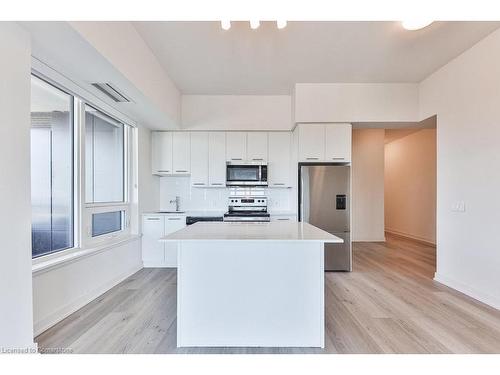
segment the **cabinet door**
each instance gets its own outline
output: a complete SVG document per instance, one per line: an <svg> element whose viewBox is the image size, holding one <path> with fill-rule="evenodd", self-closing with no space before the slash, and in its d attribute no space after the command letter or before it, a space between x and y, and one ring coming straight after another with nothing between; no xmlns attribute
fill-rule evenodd
<svg viewBox="0 0 500 375"><path fill-rule="evenodd" d="M226 133L222 132L209 132L209 186L214 187L225 187L226 177Z"/></svg>
<svg viewBox="0 0 500 375"><path fill-rule="evenodd" d="M351 124L327 124L325 127L325 132L326 146L325 153L326 161L333 162L337 161L340 162L351 162L352 128Z"/></svg>
<svg viewBox="0 0 500 375"><path fill-rule="evenodd" d="M248 158L246 156L247 154L247 132L226 132L226 160L231 161L244 161Z"/></svg>
<svg viewBox="0 0 500 375"><path fill-rule="evenodd" d="M173 169L172 158L172 132L152 132L152 173L162 175L168 174L172 174L172 167Z"/></svg>
<svg viewBox="0 0 500 375"><path fill-rule="evenodd" d="M325 158L325 124L299 124L299 161L308 162L323 161Z"/></svg>
<svg viewBox="0 0 500 375"><path fill-rule="evenodd" d="M165 247L164 243L159 241L160 238L164 236L165 223L163 215L143 215L142 232L143 233L142 240L142 256L144 267L159 267L164 265L165 261Z"/></svg>
<svg viewBox="0 0 500 375"><path fill-rule="evenodd" d="M247 160L257 162L266 162L268 159L268 132L247 132Z"/></svg>
<svg viewBox="0 0 500 375"><path fill-rule="evenodd" d="M165 235L170 234L185 227L186 225L186 216L167 216L165 222ZM166 267L177 267L177 260L178 244L174 242L165 242L165 263Z"/></svg>
<svg viewBox="0 0 500 375"><path fill-rule="evenodd" d="M207 132L191 132L191 184L195 187L205 187L208 185L209 165L209 136Z"/></svg>
<svg viewBox="0 0 500 375"><path fill-rule="evenodd" d="M190 174L190 132L174 132L172 140L173 156L173 173L177 175Z"/></svg>
<svg viewBox="0 0 500 375"><path fill-rule="evenodd" d="M268 172L268 183L269 187L290 187L290 171L291 165L290 161L291 153L291 133L287 132L269 132L269 149Z"/></svg>

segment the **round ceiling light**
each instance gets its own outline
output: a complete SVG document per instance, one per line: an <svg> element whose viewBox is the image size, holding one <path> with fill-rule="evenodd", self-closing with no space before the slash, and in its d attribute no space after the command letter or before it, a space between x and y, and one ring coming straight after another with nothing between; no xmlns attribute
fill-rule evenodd
<svg viewBox="0 0 500 375"><path fill-rule="evenodd" d="M231 27L231 22L228 20L222 20L221 22L221 26L223 30L229 30Z"/></svg>
<svg viewBox="0 0 500 375"><path fill-rule="evenodd" d="M277 27L278 29L282 29L286 27L287 25L287 21L285 20L277 20Z"/></svg>
<svg viewBox="0 0 500 375"><path fill-rule="evenodd" d="M260 21L258 20L250 20L250 25L251 29L255 29L259 28L260 24Z"/></svg>
<svg viewBox="0 0 500 375"><path fill-rule="evenodd" d="M402 25L404 29L412 31L422 29L430 25L434 21L424 20L420 20L416 19L414 20L406 20L401 22Z"/></svg>

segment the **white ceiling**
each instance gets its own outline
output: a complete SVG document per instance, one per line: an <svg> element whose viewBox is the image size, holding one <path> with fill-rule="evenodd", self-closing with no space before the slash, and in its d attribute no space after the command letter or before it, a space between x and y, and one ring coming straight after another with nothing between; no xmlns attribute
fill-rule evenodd
<svg viewBox="0 0 500 375"><path fill-rule="evenodd" d="M289 22L285 29L279 30L274 22L263 22L258 30L250 29L248 22L233 22L230 31L222 30L219 22L134 22L135 27L183 94L290 94L295 83L334 82L419 82L500 26L499 22L436 22L419 31L405 31L398 22Z"/></svg>

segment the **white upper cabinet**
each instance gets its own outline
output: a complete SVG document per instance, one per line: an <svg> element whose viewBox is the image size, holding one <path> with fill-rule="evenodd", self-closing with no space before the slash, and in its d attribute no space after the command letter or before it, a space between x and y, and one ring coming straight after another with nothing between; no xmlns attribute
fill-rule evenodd
<svg viewBox="0 0 500 375"><path fill-rule="evenodd" d="M310 162L323 161L325 158L325 124L299 124L299 161L304 162Z"/></svg>
<svg viewBox="0 0 500 375"><path fill-rule="evenodd" d="M172 150L173 134L170 132L152 132L152 173L160 175L172 174L173 167Z"/></svg>
<svg viewBox="0 0 500 375"><path fill-rule="evenodd" d="M209 132L191 132L191 182L192 186L204 187L208 186L209 172Z"/></svg>
<svg viewBox="0 0 500 375"><path fill-rule="evenodd" d="M173 132L172 144L173 160L173 174L179 175L186 174L190 173L190 132Z"/></svg>
<svg viewBox="0 0 500 375"><path fill-rule="evenodd" d="M325 157L326 161L335 162L351 162L352 128L351 124L325 124Z"/></svg>
<svg viewBox="0 0 500 375"><path fill-rule="evenodd" d="M226 133L222 132L209 132L208 141L209 139L208 154L208 160L209 186L214 187L225 187L226 179Z"/></svg>
<svg viewBox="0 0 500 375"><path fill-rule="evenodd" d="M247 154L246 160L253 162L266 162L268 159L268 132L247 132Z"/></svg>
<svg viewBox="0 0 500 375"><path fill-rule="evenodd" d="M226 132L226 161L245 161L247 153L247 132Z"/></svg>
<svg viewBox="0 0 500 375"><path fill-rule="evenodd" d="M268 137L269 146L268 169L268 174L269 178L268 183L269 187L289 187L290 185L291 164L290 160L291 156L291 132L269 132Z"/></svg>

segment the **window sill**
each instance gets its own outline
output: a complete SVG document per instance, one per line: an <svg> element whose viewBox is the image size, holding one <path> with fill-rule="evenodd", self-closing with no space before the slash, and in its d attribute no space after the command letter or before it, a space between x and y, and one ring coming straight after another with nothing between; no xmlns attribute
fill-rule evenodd
<svg viewBox="0 0 500 375"><path fill-rule="evenodd" d="M115 241L90 248L82 249L73 249L68 253L57 256L47 260L43 260L42 258L38 258L36 262L33 263L32 268L32 274L35 275L43 273L48 271L68 264L82 259L111 249L133 241L139 239L141 235L129 235L129 236L120 238Z"/></svg>

